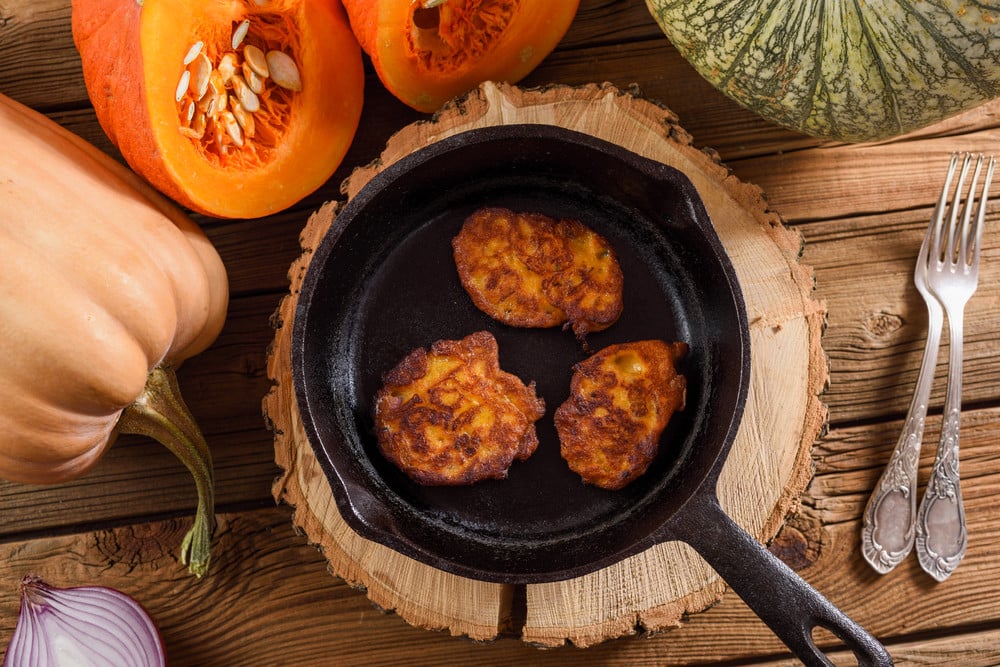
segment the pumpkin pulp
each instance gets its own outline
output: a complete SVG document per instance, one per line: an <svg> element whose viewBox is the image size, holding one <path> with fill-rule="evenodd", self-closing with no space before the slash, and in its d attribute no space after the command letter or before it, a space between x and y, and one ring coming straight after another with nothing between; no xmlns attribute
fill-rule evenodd
<svg viewBox="0 0 1000 667"><path fill-rule="evenodd" d="M413 7L406 48L416 57L418 65L428 74L448 75L483 57L503 33L521 4L521 0L482 0L476 3L445 2L426 7L418 4Z"/></svg>
<svg viewBox="0 0 1000 667"><path fill-rule="evenodd" d="M337 0L145 0L142 4L103 0L73 0L74 37L81 55L86 83L102 126L132 167L161 191L191 209L218 217L260 217L285 209L325 183L340 164L351 143L360 119L364 80L360 50Z"/></svg>
<svg viewBox="0 0 1000 667"><path fill-rule="evenodd" d="M198 34L184 59L187 63L175 93L181 135L189 138L202 159L219 168L260 169L274 159L289 124L296 89L279 84L268 66L267 54L299 52L297 34L287 15L257 15L253 20L246 18L238 23L222 18L215 24L205 25L207 34ZM298 69L290 55L286 60ZM231 30L225 30L233 22Z"/></svg>
<svg viewBox="0 0 1000 667"><path fill-rule="evenodd" d="M535 68L563 37L576 13L578 0L543 2L528 0L345 0L345 6L362 47L369 55L384 85L403 102L420 111L432 112L451 97L464 93L486 80L518 81Z"/></svg>

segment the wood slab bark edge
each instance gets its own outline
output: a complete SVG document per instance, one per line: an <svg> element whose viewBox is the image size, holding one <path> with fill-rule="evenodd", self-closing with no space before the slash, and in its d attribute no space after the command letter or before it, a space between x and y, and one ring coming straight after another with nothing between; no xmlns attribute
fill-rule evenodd
<svg viewBox="0 0 1000 667"><path fill-rule="evenodd" d="M743 422L719 482L719 498L726 511L753 536L765 543L772 539L797 504L812 475L811 449L826 424L826 410L820 399L829 375L821 341L827 306L813 298L813 271L799 262L803 239L769 209L761 189L736 179L710 150L698 150L671 110L608 84L527 89L488 82L427 120L414 123L393 134L378 160L354 170L340 189L349 200L379 171L413 151L460 131L507 123L546 123L588 133L682 170L694 182L733 261L744 292L752 336L752 374L750 394ZM268 355L268 375L274 385L262 403L265 418L274 434L275 460L284 472L272 485L275 499L295 507L293 522L325 555L332 573L365 592L377 607L395 612L414 626L487 641L512 631L527 642L549 647L568 643L587 646L641 630L655 632L679 625L686 615L706 610L722 597L727 586L685 543L665 543L596 573L568 581L527 586L522 596L527 610L512 610L513 586L469 580L437 570L355 535L340 518L330 489L302 427L295 400L290 363L291 324L299 290L313 252L334 219L341 203L329 202L312 215L299 236L303 253L289 268L290 289L274 313L275 338Z"/></svg>

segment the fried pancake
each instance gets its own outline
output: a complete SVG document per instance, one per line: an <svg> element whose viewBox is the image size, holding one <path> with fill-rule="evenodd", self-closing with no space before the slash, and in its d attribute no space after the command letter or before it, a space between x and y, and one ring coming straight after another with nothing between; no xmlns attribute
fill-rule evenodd
<svg viewBox="0 0 1000 667"><path fill-rule="evenodd" d="M621 489L644 473L657 454L660 436L673 413L685 404L686 377L677 373L675 363L687 353L688 346L683 342L669 344L657 339L608 346L574 366L570 397L555 411L555 423L559 436L562 455L571 469L580 475L586 483L610 490Z"/></svg>
<svg viewBox="0 0 1000 667"><path fill-rule="evenodd" d="M416 482L427 485L464 485L487 479L504 479L513 460L526 460L537 448L538 442L534 424L545 413L544 401L536 396L533 382L526 386L518 377L499 369L497 340L488 332L480 331L459 340L442 340L434 343L429 351L422 347L413 351L383 377L384 383L375 399L375 421L378 444L384 456Z"/></svg>
<svg viewBox="0 0 1000 667"><path fill-rule="evenodd" d="M622 311L623 276L613 249L605 239L576 220L566 219L557 220L538 213L516 213L508 209L487 207L476 211L468 217L452 244L461 283L477 307L495 319L515 327L549 327L569 325L578 337L607 328L618 319Z"/></svg>

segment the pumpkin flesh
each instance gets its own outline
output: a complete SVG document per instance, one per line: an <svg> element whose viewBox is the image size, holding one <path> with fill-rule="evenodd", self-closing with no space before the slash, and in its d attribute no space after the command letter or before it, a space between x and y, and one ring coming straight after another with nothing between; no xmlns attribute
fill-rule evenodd
<svg viewBox="0 0 1000 667"><path fill-rule="evenodd" d="M779 2L756 0L735 3L716 0L647 0L648 8L674 46L715 87L745 107L775 123L812 135L848 141L887 139L926 126L1000 96L1000 7L979 3L914 2L909 0L867 3L836 1Z"/></svg>
<svg viewBox="0 0 1000 667"><path fill-rule="evenodd" d="M364 80L360 49L336 0L276 0L262 5L236 0L146 0L142 3L113 0L73 0L73 33L82 61L86 85L101 125L134 169L175 201L194 210L218 217L260 217L285 209L325 183L340 164L351 143L360 119ZM239 104L242 97L229 78L222 85L221 100L210 109L193 81L202 57L217 72L226 53L238 58L241 64L247 46L285 53L295 63L300 79L300 90L278 86L276 77L262 78L252 107ZM234 34L249 20L244 37L234 49ZM185 64L194 45L201 44L197 59ZM207 119L208 126L197 132L200 118ZM233 78L246 79L242 66ZM249 115L250 128L240 121Z"/></svg>
<svg viewBox="0 0 1000 667"><path fill-rule="evenodd" d="M167 404L174 421L184 422L184 441L163 442L191 468L199 488L198 537L206 551L192 555L192 568L202 571L209 561L204 536L210 528L212 499L210 454L190 416L176 416L186 410L170 379L177 364L207 347L221 331L228 304L228 283L222 261L200 228L123 166L41 115L0 94L0 200L0 251L5 259L0 290L0 478L22 483L59 483L80 476L92 468L113 439L124 414L141 425L152 407Z"/></svg>
<svg viewBox="0 0 1000 667"><path fill-rule="evenodd" d="M419 111L430 112L437 110L443 103L489 80L515 83L532 71L555 47L567 31L578 8L578 0L539 2L531 0L446 0L442 2L401 0L345 0L352 27L386 88L400 100Z"/></svg>

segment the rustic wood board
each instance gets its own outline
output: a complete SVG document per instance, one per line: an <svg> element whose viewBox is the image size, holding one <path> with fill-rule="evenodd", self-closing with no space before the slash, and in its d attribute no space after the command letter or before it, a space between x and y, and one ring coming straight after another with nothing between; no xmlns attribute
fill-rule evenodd
<svg viewBox="0 0 1000 667"><path fill-rule="evenodd" d="M820 340L826 307L812 298L812 272L797 261L802 239L784 227L778 215L768 210L759 189L736 180L713 157L695 148L671 111L610 86L552 87L537 91L485 83L479 90L439 113L433 122L410 125L391 138L378 161L355 171L341 188L350 199L378 172L415 149L467 129L506 123L546 123L584 131L683 170L694 182L734 263L747 304L753 349L751 384L746 416L719 482L719 496L724 508L751 534L765 542L775 534L811 477L810 449L825 421L825 410L818 397L828 377ZM290 326L298 290L314 249L336 216L336 204L317 211L302 233L303 256L290 268L291 291L279 308L277 333L267 369L275 384L263 406L274 426L276 462L286 471L274 486L275 497L296 506L295 523L322 549L336 574L365 590L376 605L394 610L412 624L486 640L510 629L512 587L464 579L431 568L353 534L337 513L331 491L303 431L295 403L290 371ZM582 647L634 632L637 626L656 631L677 625L685 615L702 610L720 600L726 585L686 544L669 542L593 574L568 581L527 586L524 626L512 629L528 642L550 646L571 642Z"/></svg>
<svg viewBox="0 0 1000 667"><path fill-rule="evenodd" d="M919 364L926 324L924 305L912 286L912 262L938 192L947 153L957 146L1000 152L1000 99L911 135L876 145L839 145L785 131L744 110L703 81L663 37L641 2L584 0L565 40L522 84L611 82L668 104L700 145L714 147L738 179L761 186L773 208L808 240L802 263L816 268L817 292L829 311L823 346L830 359L830 386L821 396L830 409L830 431L812 451L816 475L801 499L801 508L772 543L772 550L886 644L900 667L934 664L1000 665L1000 558L995 545L1000 543L1000 456L997 452L1000 292L1000 200L990 205L980 288L967 309L962 457L963 485L970 528L969 557L946 584L934 584L910 558L890 574L879 578L860 558L858 517L897 437ZM260 421L260 399L268 390L266 349L275 336L267 321L287 288L288 265L302 252L296 239L308 214L333 197L350 167L376 158L393 132L420 117L387 94L369 70L362 125L345 162L328 184L293 209L261 220L221 221L199 218L231 271L231 318L218 342L181 369L181 385L214 450L220 523L211 575L195 582L176 561L176 543L189 523L195 500L189 473L163 447L139 438L122 438L89 475L66 485L39 487L0 483L0 646L8 643L18 611L17 583L28 570L66 586L94 580L123 589L149 606L166 640L171 665L353 665L461 664L634 667L691 664L799 664L733 594L677 629L657 636L609 641L581 652L570 646L540 652L523 641L469 642L411 627L393 614L382 614L341 579L329 576L327 559L294 530L287 506L272 507L271 482L276 474L273 437ZM69 28L70 0L8 0L0 3L0 92L27 103L116 156L89 106ZM944 340L921 462L921 486L928 476L944 388ZM854 664L847 656L836 653L834 664Z"/></svg>
<svg viewBox="0 0 1000 667"><path fill-rule="evenodd" d="M196 582L177 560L176 544L189 525L190 517L0 543L0 579L10 584L0 590L0 646L8 643L18 612L17 581L29 571L62 585L94 581L126 591L147 605L166 640L171 666L333 664L339 667L422 664L572 667L584 661L609 667L660 667L664 665L746 664L765 665L799 665L795 659L764 659L788 653L784 647L737 597L728 595L708 612L695 615L680 628L656 636L610 641L581 651L568 646L542 652L520 641L469 642L409 627L394 615L374 610L367 598L327 572L327 560L294 530L288 507L219 514L211 575ZM817 475L802 497L803 508L781 531L780 540L802 531L802 557L787 562L879 638L895 638L890 647L898 667L955 664L985 667L998 664L1000 629L995 601L1000 594L1000 564L991 546L1000 542L1000 512L994 495L1000 481L995 440L1000 408L967 411L963 426L963 466L968 517L973 527L968 558L945 585L935 585L911 557L888 576L879 577L862 561L858 547L861 511L902 423L898 421L833 430L813 449ZM854 665L848 653L829 653L836 665ZM920 477L926 480L934 455L925 450ZM936 438L940 417L928 418L928 438ZM979 593L973 598L967 593L973 585Z"/></svg>

